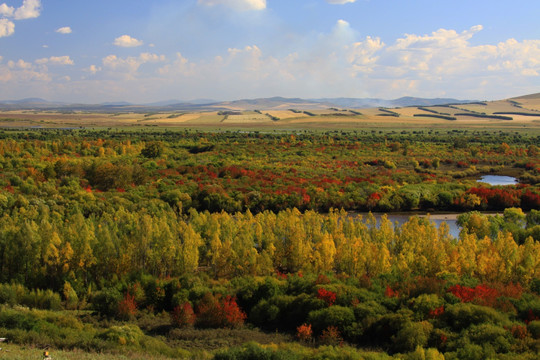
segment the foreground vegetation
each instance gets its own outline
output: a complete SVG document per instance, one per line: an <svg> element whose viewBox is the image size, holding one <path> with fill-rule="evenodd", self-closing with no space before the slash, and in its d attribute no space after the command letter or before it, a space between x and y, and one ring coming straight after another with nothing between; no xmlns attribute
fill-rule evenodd
<svg viewBox="0 0 540 360"><path fill-rule="evenodd" d="M124 356L152 358L281 359L333 358L340 359L535 359L540 351L540 157L537 137L505 132L317 132L301 132L292 134L167 132L126 133L119 131L48 131L0 132L0 298L0 335L21 346L50 347L67 359L83 349L91 360L104 350L112 359ZM467 211L458 218L463 229L458 240L449 235L447 226L436 227L428 218L413 217L401 227L355 211L393 211L444 210ZM500 187L476 183L475 176L489 173L514 175L522 179L520 185ZM35 351L9 345L13 355L28 356ZM502 215L486 215L478 210L499 210Z"/></svg>

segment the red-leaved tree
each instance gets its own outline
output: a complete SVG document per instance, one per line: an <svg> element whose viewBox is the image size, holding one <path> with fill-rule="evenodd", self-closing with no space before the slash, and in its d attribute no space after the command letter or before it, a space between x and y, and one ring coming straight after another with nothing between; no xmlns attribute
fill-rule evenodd
<svg viewBox="0 0 540 360"><path fill-rule="evenodd" d="M193 325L196 321L196 317L193 308L189 302L185 302L184 304L176 306L173 310L171 314L171 321L174 326L181 327L185 327Z"/></svg>

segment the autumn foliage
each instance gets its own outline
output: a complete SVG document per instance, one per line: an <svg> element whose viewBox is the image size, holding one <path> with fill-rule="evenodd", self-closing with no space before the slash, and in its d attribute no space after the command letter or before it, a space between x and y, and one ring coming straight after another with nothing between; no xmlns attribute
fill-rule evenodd
<svg viewBox="0 0 540 360"><path fill-rule="evenodd" d="M190 303L186 302L182 304L175 307L171 313L171 321L174 326L180 327L184 327L194 325L196 319L194 311Z"/></svg>
<svg viewBox="0 0 540 360"><path fill-rule="evenodd" d="M330 291L323 288L319 288L317 291L317 298L325 301L328 306L333 306L336 300L336 293Z"/></svg>
<svg viewBox="0 0 540 360"><path fill-rule="evenodd" d="M134 296L132 295L129 292L124 295L123 299L119 302L118 307L118 313L120 317L126 319L130 319L134 317L136 315L137 311L137 305Z"/></svg>
<svg viewBox="0 0 540 360"><path fill-rule="evenodd" d="M195 324L200 327L219 328L224 327L233 328L242 327L247 316L240 308L236 302L235 298L227 295L223 297L219 294L213 295L207 292L198 304L196 314L196 320Z"/></svg>

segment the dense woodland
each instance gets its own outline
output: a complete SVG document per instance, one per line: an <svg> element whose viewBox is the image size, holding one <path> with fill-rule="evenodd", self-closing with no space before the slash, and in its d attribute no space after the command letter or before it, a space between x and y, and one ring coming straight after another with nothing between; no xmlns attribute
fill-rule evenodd
<svg viewBox="0 0 540 360"><path fill-rule="evenodd" d="M251 358L286 359L318 358L355 359L486 359L536 359L540 350L540 155L540 138L512 132L435 131L371 132L298 132L294 133L165 131L124 132L114 131L60 130L0 131L0 333L18 343L72 349L149 352L174 357L233 359ZM219 337L218 329L261 331L289 336L281 345L250 344L214 352L215 347L191 348L186 340L196 329L213 329L209 336ZM427 218L413 217L401 226L357 212L432 211L462 211L458 221L463 229L458 239L451 237L445 224L438 228ZM520 178L519 186L490 186L474 180L482 174L509 174ZM496 211L501 215L485 215L483 210Z"/></svg>

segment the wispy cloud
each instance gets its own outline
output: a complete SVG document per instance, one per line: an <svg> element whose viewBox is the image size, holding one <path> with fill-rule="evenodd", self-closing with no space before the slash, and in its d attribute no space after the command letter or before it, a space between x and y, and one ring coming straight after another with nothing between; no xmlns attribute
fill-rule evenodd
<svg viewBox="0 0 540 360"><path fill-rule="evenodd" d="M340 5L348 3L353 3L357 0L325 0L328 2L326 3Z"/></svg>
<svg viewBox="0 0 540 360"><path fill-rule="evenodd" d="M114 45L121 47L137 47L143 45L143 41L139 40L128 35L123 35L121 36L116 38L114 42Z"/></svg>
<svg viewBox="0 0 540 360"><path fill-rule="evenodd" d="M57 65L74 65L74 61L68 56L51 56L53 57L37 59L35 62L38 64L42 65L46 64Z"/></svg>
<svg viewBox="0 0 540 360"><path fill-rule="evenodd" d="M55 32L62 34L68 34L72 33L72 31L71 27L67 26L69 27L64 27L58 28Z"/></svg>
<svg viewBox="0 0 540 360"><path fill-rule="evenodd" d="M239 11L256 10L265 10L267 5L266 0L198 0L198 4L209 6L221 5L229 7Z"/></svg>

